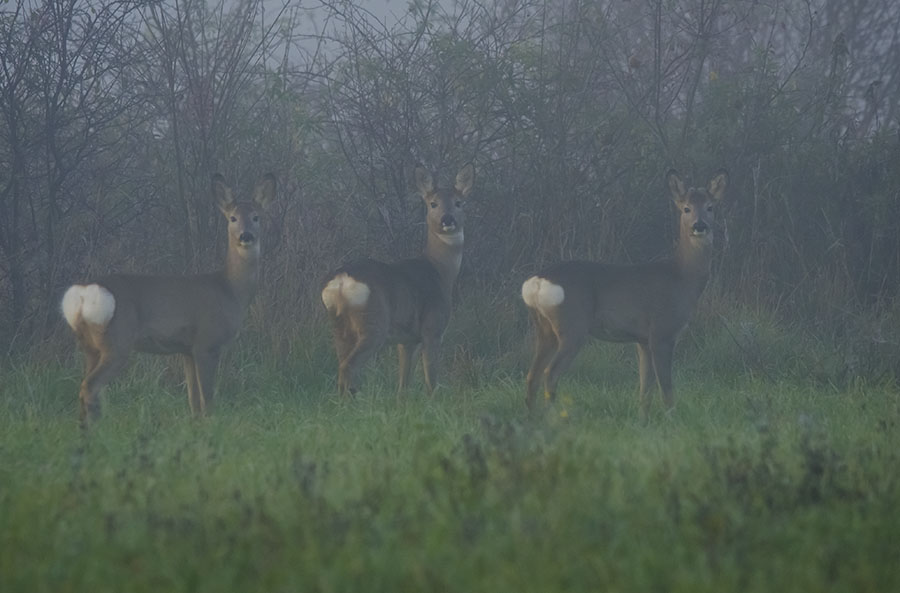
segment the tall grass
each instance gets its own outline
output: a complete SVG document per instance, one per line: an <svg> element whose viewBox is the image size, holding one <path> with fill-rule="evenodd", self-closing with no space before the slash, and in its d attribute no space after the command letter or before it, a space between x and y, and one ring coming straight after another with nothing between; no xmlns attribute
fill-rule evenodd
<svg viewBox="0 0 900 593"><path fill-rule="evenodd" d="M603 344L587 347L563 382L559 401L530 416L523 407L522 374L531 349L516 309L479 317L474 303L462 303L447 337L443 385L433 400L424 398L419 368L410 394L396 398L394 353L386 351L367 369L364 393L349 402L334 396L334 363L325 329L315 325L274 354L264 335L247 331L223 361L216 412L202 421L190 420L177 365L157 357L141 357L103 398L104 418L85 435L78 430L76 396L80 370L74 357L47 364L6 364L0 383L0 591L442 591L664 590L669 591L889 591L900 586L896 565L900 528L900 399L891 379L857 377L841 382L806 374L828 351L823 342L745 312L729 312L723 320L700 319L684 336L676 360L678 410L638 422L634 348Z"/></svg>

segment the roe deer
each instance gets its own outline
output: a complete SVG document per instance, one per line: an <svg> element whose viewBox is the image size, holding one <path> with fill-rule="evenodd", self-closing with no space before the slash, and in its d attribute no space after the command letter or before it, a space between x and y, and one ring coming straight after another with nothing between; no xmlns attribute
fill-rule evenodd
<svg viewBox="0 0 900 593"><path fill-rule="evenodd" d="M545 398L555 399L558 381L590 336L608 342L637 342L642 416L647 417L650 403L648 395L654 379L658 382L667 411L674 407L672 376L672 357L677 336L687 324L706 285L710 270L716 204L722 199L727 183L727 172L719 170L705 188L687 188L675 170L670 170L666 175L667 184L680 214L679 237L674 257L663 261L631 265L617 265L586 261L562 262L525 281L522 287L522 297L528 307L536 333L535 355L526 379L526 404L532 408L541 375L545 383Z"/></svg>
<svg viewBox="0 0 900 593"><path fill-rule="evenodd" d="M228 248L224 270L212 273L186 276L157 276L118 274L71 286L65 293L61 305L64 317L75 333L85 356L85 373L79 394L82 425L99 415L98 392L123 369L132 350L157 354L182 354L191 412L196 416L203 415L212 403L214 396L214 383L221 347L235 336L258 286L260 251L260 212L274 200L276 185L275 175L267 174L256 186L252 201L237 201L221 175L212 178L213 193L219 208L228 221Z"/></svg>
<svg viewBox="0 0 900 593"><path fill-rule="evenodd" d="M386 342L396 343L399 359L398 395L406 388L417 351L421 348L427 394L432 395L435 389L442 337L450 317L452 289L461 265L464 237L463 203L471 190L474 178L474 167L470 162L457 173L454 188L436 188L431 175L423 167L417 167L415 174L417 187L427 207L427 241L422 257L389 263L366 259L344 265L330 276L322 291L322 299L332 323L334 339L339 364L338 390L342 395L353 394L357 391L356 376L364 363Z"/></svg>

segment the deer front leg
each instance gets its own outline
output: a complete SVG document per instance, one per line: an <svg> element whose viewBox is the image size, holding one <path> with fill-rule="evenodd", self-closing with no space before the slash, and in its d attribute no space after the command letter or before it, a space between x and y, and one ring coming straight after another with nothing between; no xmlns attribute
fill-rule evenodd
<svg viewBox="0 0 900 593"><path fill-rule="evenodd" d="M442 339L440 335L435 337L429 337L423 340L422 353L423 368L427 394L432 397L437 386L438 373L441 354Z"/></svg>
<svg viewBox="0 0 900 593"><path fill-rule="evenodd" d="M202 407L201 393L197 380L196 366L192 356L186 354L182 356L185 379L185 383L187 390L189 405L193 416L201 415Z"/></svg>
<svg viewBox="0 0 900 593"><path fill-rule="evenodd" d="M195 398L198 404L197 408L192 404L192 414L196 417L202 416L210 412L214 403L216 373L220 355L219 348L195 348L192 355L195 370L196 380L199 396Z"/></svg>
<svg viewBox="0 0 900 593"><path fill-rule="evenodd" d="M418 353L420 348L419 344L414 345L398 344L397 349L399 362L398 371L398 396L407 389L409 382L414 361Z"/></svg>
<svg viewBox="0 0 900 593"><path fill-rule="evenodd" d="M664 340L651 340L650 345L650 349L652 356L653 365L662 396L665 409L670 412L674 409L674 394L672 376L672 370L674 347L674 340L662 339Z"/></svg>
<svg viewBox="0 0 900 593"><path fill-rule="evenodd" d="M639 400L642 417L646 420L649 416L650 400L649 393L652 389L655 376L653 368L653 361L651 352L647 344L637 343L637 350L639 366Z"/></svg>

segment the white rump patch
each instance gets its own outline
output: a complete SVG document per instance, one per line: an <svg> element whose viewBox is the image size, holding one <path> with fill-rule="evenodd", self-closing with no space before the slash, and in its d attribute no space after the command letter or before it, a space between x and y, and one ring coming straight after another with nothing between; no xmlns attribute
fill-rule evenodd
<svg viewBox="0 0 900 593"><path fill-rule="evenodd" d="M109 290L97 284L88 285L72 285L64 294L61 305L63 314L70 327L76 330L81 321L96 325L106 325L112 318L115 311L115 298Z"/></svg>
<svg viewBox="0 0 900 593"><path fill-rule="evenodd" d="M548 309L558 306L564 301L565 293L563 287L543 278L537 276L533 276L524 282L522 288L522 298L527 306L543 312Z"/></svg>
<svg viewBox="0 0 900 593"><path fill-rule="evenodd" d="M326 307L330 311L335 310L340 311L343 305L355 308L363 307L367 302L371 291L368 285L353 278L345 273L341 273L328 282L322 292L322 300Z"/></svg>

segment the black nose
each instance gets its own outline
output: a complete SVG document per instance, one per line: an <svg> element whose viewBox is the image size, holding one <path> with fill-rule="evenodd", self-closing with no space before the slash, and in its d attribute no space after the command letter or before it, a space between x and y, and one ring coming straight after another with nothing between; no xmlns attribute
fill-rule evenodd
<svg viewBox="0 0 900 593"><path fill-rule="evenodd" d="M441 219L441 226L446 227L456 226L456 222L453 216L448 214L444 214Z"/></svg>
<svg viewBox="0 0 900 593"><path fill-rule="evenodd" d="M250 243L254 242L255 239L253 234L249 232L244 232L240 234L239 239L241 243Z"/></svg>
<svg viewBox="0 0 900 593"><path fill-rule="evenodd" d="M700 220L695 223L692 227L693 232L705 232L709 230L709 226L704 221Z"/></svg>

